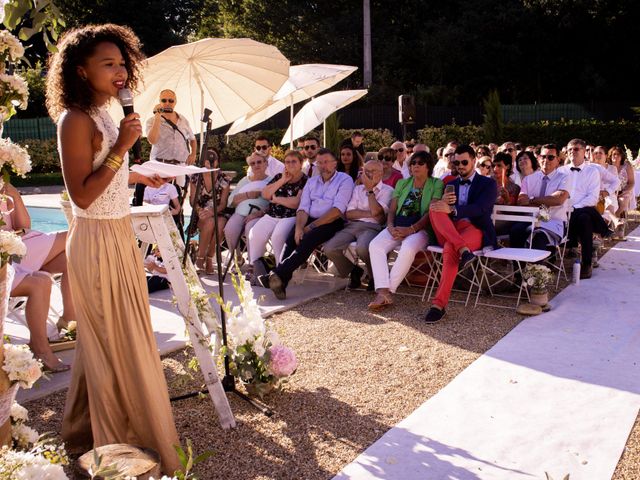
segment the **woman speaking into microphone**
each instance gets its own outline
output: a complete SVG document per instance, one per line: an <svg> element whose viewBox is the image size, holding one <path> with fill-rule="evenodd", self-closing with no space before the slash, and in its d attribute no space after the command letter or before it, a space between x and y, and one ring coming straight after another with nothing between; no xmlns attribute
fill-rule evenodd
<svg viewBox="0 0 640 480"><path fill-rule="evenodd" d="M146 178L129 172L127 152L142 132L138 114L132 112L122 120L118 129L105 109L121 88L136 88L142 55L139 40L129 28L108 24L75 29L66 33L57 46L58 50L50 59L47 81L47 109L58 126L58 144L65 184L71 200L74 217L67 242L68 267L72 290L77 308L78 340L70 387L68 392L62 429L62 435L69 449L78 451L108 444L127 443L153 448L160 454L164 471L171 474L180 467L173 447L178 441L164 377L150 320L149 304L144 272L132 227L128 202L128 183L136 182L155 187L162 183L158 177Z"/></svg>

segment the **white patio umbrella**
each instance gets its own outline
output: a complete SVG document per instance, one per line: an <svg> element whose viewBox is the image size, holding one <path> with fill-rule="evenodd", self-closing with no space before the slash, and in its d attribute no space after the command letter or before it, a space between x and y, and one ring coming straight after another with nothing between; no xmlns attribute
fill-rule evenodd
<svg viewBox="0 0 640 480"><path fill-rule="evenodd" d="M290 117L293 119L293 105L317 95L327 89L333 86L358 69L354 66L323 64L303 64L289 67L289 77L269 102L262 108L246 115L235 121L225 135L233 135L256 125L270 118L277 113L290 106Z"/></svg>
<svg viewBox="0 0 640 480"><path fill-rule="evenodd" d="M140 93L135 96L134 104L136 112L140 113L143 122L152 116L154 106L158 104L160 91L167 89L174 90L177 98L176 111L185 117L196 132L201 131L201 117L205 107L212 110L212 128L223 126L260 107L270 100L288 78L289 72L289 62L275 47L248 39L224 39L208 38L196 42L172 47L148 59L142 73L142 82L139 86ZM122 118L122 111L116 101L109 112L116 118Z"/></svg>
<svg viewBox="0 0 640 480"><path fill-rule="evenodd" d="M346 106L363 97L367 92L366 88L362 90L350 90L331 92L316 98L307 103L295 116L292 123L287 130L280 144L290 143L294 140L301 137L325 121L328 116Z"/></svg>

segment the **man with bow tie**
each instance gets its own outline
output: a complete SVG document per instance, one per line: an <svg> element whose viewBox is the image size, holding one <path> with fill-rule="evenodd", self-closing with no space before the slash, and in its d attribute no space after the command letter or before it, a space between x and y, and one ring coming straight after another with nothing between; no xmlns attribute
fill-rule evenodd
<svg viewBox="0 0 640 480"><path fill-rule="evenodd" d="M460 145L456 148L453 163L457 170L459 177L448 184L454 186L454 192L445 192L442 199L431 203L429 215L431 224L437 238L439 245L443 246L443 266L439 286L431 306L425 317L426 323L434 323L443 318L457 272L477 259L472 252L483 247L496 247L496 232L491 217L495 200L497 196L497 186L494 179L477 174L475 170L475 160L476 154L473 148L468 145Z"/></svg>
<svg viewBox="0 0 640 480"><path fill-rule="evenodd" d="M580 279L592 278L593 233L598 233L605 237L609 236L613 233L595 207L599 199L601 179L598 170L589 164L585 163L586 143L583 139L573 139L568 143L567 151L570 162L558 170L569 174L571 180L570 195L571 204L573 208L569 224L569 238L568 247L575 248L579 242L582 250Z"/></svg>

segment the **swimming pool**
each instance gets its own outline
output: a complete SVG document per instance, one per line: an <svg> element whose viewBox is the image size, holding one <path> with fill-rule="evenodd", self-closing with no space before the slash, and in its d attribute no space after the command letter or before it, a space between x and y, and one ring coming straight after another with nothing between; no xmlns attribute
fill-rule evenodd
<svg viewBox="0 0 640 480"><path fill-rule="evenodd" d="M32 222L31 229L46 232L52 232L68 230L68 225L65 217L62 211L58 208L36 207L27 207ZM187 216L185 218L185 224L188 225L191 217Z"/></svg>
<svg viewBox="0 0 640 480"><path fill-rule="evenodd" d="M64 215L61 210L56 208L36 207L27 207L27 209L31 218L31 228L38 231L47 232L63 231L68 229L68 225Z"/></svg>

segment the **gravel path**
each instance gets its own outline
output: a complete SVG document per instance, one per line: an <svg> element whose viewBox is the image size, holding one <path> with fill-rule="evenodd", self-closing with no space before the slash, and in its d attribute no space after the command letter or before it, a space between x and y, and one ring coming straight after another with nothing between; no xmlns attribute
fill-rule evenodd
<svg viewBox="0 0 640 480"><path fill-rule="evenodd" d="M327 479L333 476L390 428L408 415L516 326L523 318L512 311L488 307L466 308L459 304L452 304L443 322L428 326L421 321L426 306L417 297L396 296L396 305L378 314L367 312L366 305L371 299L371 293L340 291L271 318L286 344L296 351L301 366L282 391L270 394L265 399L275 412L274 417L268 418L234 396L228 396L239 427L229 432L221 431L209 397L184 400L173 404L177 428L183 442L190 437L197 453L212 449L215 455L195 469L202 479ZM190 378L186 366L192 353L187 349L164 357L163 361L172 396L199 389L199 373ZM65 391L26 405L33 420L29 423L39 431L59 432ZM626 447L613 479L640 479L640 421L637 421Z"/></svg>

